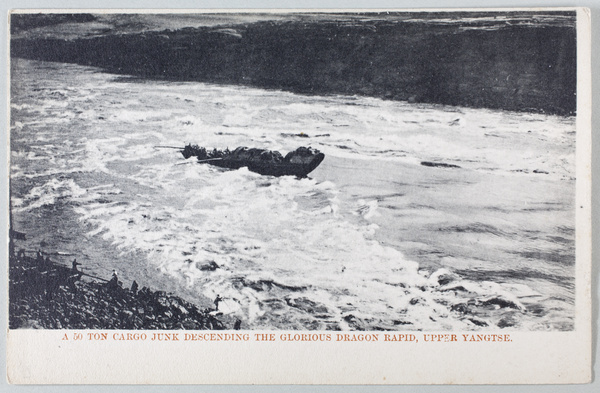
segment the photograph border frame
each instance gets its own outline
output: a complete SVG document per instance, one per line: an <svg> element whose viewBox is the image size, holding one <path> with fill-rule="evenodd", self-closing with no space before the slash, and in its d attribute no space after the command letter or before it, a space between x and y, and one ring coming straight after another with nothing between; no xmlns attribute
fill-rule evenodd
<svg viewBox="0 0 600 393"><path fill-rule="evenodd" d="M591 214L589 211L591 208L592 199L591 194L591 184L588 185L589 190L585 190L580 193L578 184L578 206L586 205L586 209L577 209L577 221L580 222L582 220L586 221L589 220L589 224L590 230L585 232L584 236L590 236L589 245L582 250L578 242L577 251L577 260L580 261L580 253L584 253L584 256L589 254L590 262L590 270L591 268L591 249L592 245L591 240ZM591 105L589 109L589 113L585 113L585 117L581 114L580 109L579 100L583 100L585 102L591 102L591 90L582 95L578 85L578 105L577 126L578 132L580 128L580 122L588 122L591 117ZM50 379L43 382L46 383L81 383L79 382L75 382L75 380L85 383L113 383L115 382L102 382L97 379L91 378L88 374L88 378L83 377L80 375L75 379L70 379L64 382L56 382ZM574 379L566 378L562 377L561 379L546 381L546 383L562 383L585 382L585 380L591 378L591 374L579 375ZM588 152L589 148L589 155L591 158L591 128L590 126L589 138L580 143L580 137L577 138L577 145L578 157L580 151ZM55 338L44 337L41 341L37 340L32 340L29 338L25 338L27 345L31 345L33 349L43 347L48 340L52 342L51 346L56 344ZM589 51L584 54L581 53L580 46L580 40L578 35L577 45L578 43L578 73L580 72L581 60L580 56L584 55L589 58L585 61L591 65L590 55ZM231 383L283 383L287 382L274 377L273 381L259 381L255 382L247 380L240 382L235 381ZM584 276L590 276L590 285L580 289L585 291L586 296L591 297L591 279L591 270L584 272ZM579 180L581 175L591 179L591 167L588 165L583 172L579 173L579 164L578 169L577 177ZM142 382L140 379L134 381L127 378L122 375L116 383L137 383ZM490 383L488 382L483 382L479 379L475 379L472 381L452 381L444 378L444 381L452 383ZM506 382L496 380L492 382L496 383L516 383L517 379L509 378L511 379L505 379ZM345 383L343 377L338 375L332 383ZM588 360L591 364L591 329L588 336L590 340L587 344L590 348L590 356ZM9 361L14 362L18 364L22 364L22 359L17 359L9 357ZM376 381L368 381L364 382L356 380L353 380L349 383L379 383ZM207 383L229 383L229 382L222 380L212 380ZM160 383L172 383L171 378L168 378L157 382ZM331 383L320 379L319 381L309 381L306 383ZM381 383L401 383L396 378L387 382L378 382ZM543 346L547 344L536 342L532 344ZM432 383L445 383L440 380ZM581 232L578 231L577 237L580 238ZM313 348L313 350L318 352L319 348ZM89 382L83 381L81 379L89 379ZM588 318L591 324L591 313ZM294 383L305 383L303 382L291 381ZM398 11L404 11L407 9L398 9ZM578 285L578 300L580 290ZM54 335L58 332L49 332ZM64 10L56 10L57 12L64 11ZM53 350L48 347L49 352ZM415 383L417 382L411 381L408 383ZM567 9L572 9L572 7L567 7ZM22 338L17 338L17 340L22 340ZM536 382L526 382L524 383L534 383ZM287 11L289 10L282 9L282 11ZM193 382L183 382L186 383L195 383ZM591 67L589 70L591 76ZM591 159L588 160L591 165ZM589 80L585 82L589 84ZM591 311L591 303L590 305L590 313ZM582 72L587 72L587 69ZM578 318L582 316L579 314ZM501 9L504 11L507 9ZM578 271L580 269L578 265ZM580 275L578 272L578 278ZM519 336L522 333L518 333ZM578 82L580 82L578 77ZM304 351L305 349L299 351Z"/></svg>

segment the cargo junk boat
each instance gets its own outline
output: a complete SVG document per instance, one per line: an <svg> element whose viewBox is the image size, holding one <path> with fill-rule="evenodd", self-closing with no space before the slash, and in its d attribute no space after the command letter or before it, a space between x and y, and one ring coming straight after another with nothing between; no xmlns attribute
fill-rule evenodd
<svg viewBox="0 0 600 393"><path fill-rule="evenodd" d="M311 172L318 167L323 160L325 155L318 150L308 147L300 147L294 151L288 153L285 157L277 151L273 151L255 148L239 147L232 151L227 149L223 151L215 149L209 152L203 147L188 144L180 151L186 159L196 155L199 162L206 163L223 168L234 169L238 169L242 167L247 167L251 171L262 175L279 176L289 176L305 177Z"/></svg>

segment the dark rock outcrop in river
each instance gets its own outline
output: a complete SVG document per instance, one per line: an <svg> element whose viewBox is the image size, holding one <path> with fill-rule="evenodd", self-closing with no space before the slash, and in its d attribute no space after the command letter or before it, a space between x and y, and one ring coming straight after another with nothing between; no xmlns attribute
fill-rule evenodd
<svg viewBox="0 0 600 393"><path fill-rule="evenodd" d="M438 162L423 161L422 160L421 165L431 167L451 168L460 168L460 166L454 164L450 164Z"/></svg>

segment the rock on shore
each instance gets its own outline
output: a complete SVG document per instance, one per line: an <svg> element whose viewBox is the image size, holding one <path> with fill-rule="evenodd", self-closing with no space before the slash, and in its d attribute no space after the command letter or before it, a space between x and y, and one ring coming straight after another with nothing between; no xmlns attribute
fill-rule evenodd
<svg viewBox="0 0 600 393"><path fill-rule="evenodd" d="M106 282L80 275L72 269L38 258L32 258L23 254L10 257L9 282L9 329L29 328L50 329L160 329L164 330L185 329L195 330L218 329L226 329L223 323L214 316L213 309L200 310L197 306L177 297L161 291L153 291L145 287L139 290L122 288L119 282Z"/></svg>

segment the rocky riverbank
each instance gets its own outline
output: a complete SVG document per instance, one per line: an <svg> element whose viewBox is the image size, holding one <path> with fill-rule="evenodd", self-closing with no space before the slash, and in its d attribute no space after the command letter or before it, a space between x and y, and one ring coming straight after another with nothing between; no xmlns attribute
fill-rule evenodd
<svg viewBox="0 0 600 393"><path fill-rule="evenodd" d="M209 330L227 329L224 323L217 318L217 311L210 309L201 310L196 305L162 291L154 291L145 287L138 290L136 282L129 288L124 288L118 278L107 280L86 275L76 270L76 266L71 268L54 263L40 253L35 257L26 256L24 252L10 256L9 281L9 328L14 329L25 328L46 329L151 329L172 330L176 329Z"/></svg>
<svg viewBox="0 0 600 393"><path fill-rule="evenodd" d="M574 12L426 13L306 14L300 21L285 15L253 23L239 23L240 15L229 16L218 25L202 26L202 21L185 27L187 22L164 24L165 30L149 30L151 21L157 22L161 15L127 15L127 23L122 15L51 15L11 14L11 25L14 35L10 43L11 57L78 64L99 67L107 72L139 78L241 85L319 95L337 94L367 96L392 100L570 115L576 112L576 33ZM187 23L202 17L193 14Z"/></svg>

